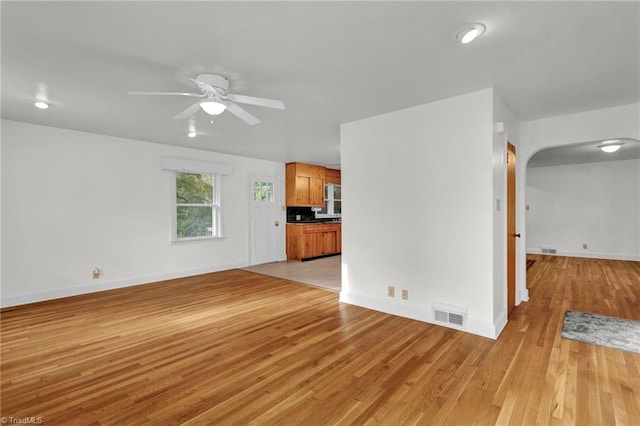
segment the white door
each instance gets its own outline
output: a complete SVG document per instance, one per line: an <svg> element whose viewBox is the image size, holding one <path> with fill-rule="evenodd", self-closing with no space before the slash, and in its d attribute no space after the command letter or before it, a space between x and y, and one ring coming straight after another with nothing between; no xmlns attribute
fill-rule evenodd
<svg viewBox="0 0 640 426"><path fill-rule="evenodd" d="M284 216L281 212L279 186L275 176L251 176L249 185L251 223L250 236L250 264L252 265L282 260L284 251L284 241L285 225Z"/></svg>

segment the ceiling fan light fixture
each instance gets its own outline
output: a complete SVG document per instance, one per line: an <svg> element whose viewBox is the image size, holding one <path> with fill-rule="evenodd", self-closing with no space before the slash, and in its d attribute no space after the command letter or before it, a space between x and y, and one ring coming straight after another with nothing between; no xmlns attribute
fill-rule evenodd
<svg viewBox="0 0 640 426"><path fill-rule="evenodd" d="M227 106L219 102L213 101L204 101L199 104L203 111L210 115L218 115L225 111Z"/></svg>
<svg viewBox="0 0 640 426"><path fill-rule="evenodd" d="M187 119L202 109L207 115L215 116L220 114L227 110L233 115L251 126L260 123L260 120L239 106L238 103L277 109L284 110L284 103L278 100L262 98L251 96L227 93L227 89L229 85L229 81L222 76L211 74L200 74L194 79L190 79L198 88L201 93L181 92L154 92L128 91L128 95L150 95L173 96L185 96L201 98L202 99L194 103L173 117L176 120Z"/></svg>
<svg viewBox="0 0 640 426"><path fill-rule="evenodd" d="M624 144L619 140L608 140L597 146L604 152L607 153L613 153L619 150Z"/></svg>
<svg viewBox="0 0 640 426"><path fill-rule="evenodd" d="M53 106L54 104L48 101L40 99L35 99L32 101L34 106L39 109L48 109L48 108Z"/></svg>
<svg viewBox="0 0 640 426"><path fill-rule="evenodd" d="M485 25L478 23L472 24L467 24L461 27L456 31L455 36L456 40L460 43L464 45L470 43L479 37L483 35L486 30Z"/></svg>

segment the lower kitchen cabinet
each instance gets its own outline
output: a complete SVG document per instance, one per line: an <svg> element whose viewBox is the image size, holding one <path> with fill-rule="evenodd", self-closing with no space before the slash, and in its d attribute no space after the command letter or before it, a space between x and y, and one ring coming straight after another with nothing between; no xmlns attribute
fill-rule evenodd
<svg viewBox="0 0 640 426"><path fill-rule="evenodd" d="M303 260L328 255L341 253L341 223L325 223L323 224L287 224L287 258L290 260Z"/></svg>

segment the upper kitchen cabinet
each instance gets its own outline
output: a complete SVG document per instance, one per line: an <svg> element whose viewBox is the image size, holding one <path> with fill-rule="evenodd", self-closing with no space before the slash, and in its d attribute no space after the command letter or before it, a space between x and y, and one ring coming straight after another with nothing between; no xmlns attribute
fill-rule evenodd
<svg viewBox="0 0 640 426"><path fill-rule="evenodd" d="M324 189L325 167L301 163L288 163L286 166L286 206L305 206L320 207L324 206Z"/></svg>
<svg viewBox="0 0 640 426"><path fill-rule="evenodd" d="M341 171L336 169L327 169L329 168L325 169L325 184L333 183L334 184L340 185L341 183Z"/></svg>

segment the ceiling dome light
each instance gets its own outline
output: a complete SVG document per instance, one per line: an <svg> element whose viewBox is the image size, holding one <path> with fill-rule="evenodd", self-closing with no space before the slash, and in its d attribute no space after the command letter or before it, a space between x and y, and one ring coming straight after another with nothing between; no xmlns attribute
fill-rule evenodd
<svg viewBox="0 0 640 426"><path fill-rule="evenodd" d="M619 141L621 140L607 140L609 141L605 141L600 145L598 145L598 149L599 147L603 152L608 153L613 153L617 151L625 144Z"/></svg>
<svg viewBox="0 0 640 426"><path fill-rule="evenodd" d="M463 26L456 31L455 36L456 40L462 44L466 44L470 43L477 38L483 35L487 28L482 24L476 23L474 24L467 24Z"/></svg>
<svg viewBox="0 0 640 426"><path fill-rule="evenodd" d="M47 109L52 106L54 104L45 100L37 99L36 99L32 101L35 107L39 109Z"/></svg>
<svg viewBox="0 0 640 426"><path fill-rule="evenodd" d="M222 113L226 108L226 105L223 104L215 101L204 101L199 104L200 106L207 114L212 115L218 115Z"/></svg>

